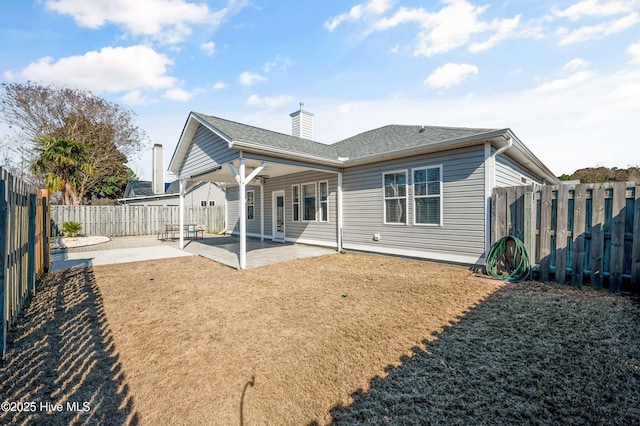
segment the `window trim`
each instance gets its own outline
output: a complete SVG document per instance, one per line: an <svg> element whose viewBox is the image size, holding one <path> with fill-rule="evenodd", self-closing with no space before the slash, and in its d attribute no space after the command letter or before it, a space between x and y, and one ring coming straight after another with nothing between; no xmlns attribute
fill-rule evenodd
<svg viewBox="0 0 640 426"><path fill-rule="evenodd" d="M255 191L256 190L252 189L250 190L246 190L246 210L247 208L246 215L246 220L250 221L254 221L256 220L255 207ZM248 210L249 206L253 206L253 218L249 218ZM249 203L249 198L248 194L250 193L254 194L253 195L253 201L250 205Z"/></svg>
<svg viewBox="0 0 640 426"><path fill-rule="evenodd" d="M437 165L425 166L413 168L411 170L412 183L411 184L412 192L413 224L415 226L438 227L443 227L443 218L444 214L443 207L443 164L439 164ZM440 190L438 196L431 195L417 196L416 197L414 172L420 170L427 170L430 169L439 169L440 180L439 181ZM435 198L440 197L439 208L440 212L439 219L439 223L417 223L417 215L416 198Z"/></svg>
<svg viewBox="0 0 640 426"><path fill-rule="evenodd" d="M301 210L300 206L301 192L301 185L299 184L293 184L292 186L291 184L292 214L292 222L296 223L301 222ZM294 188L297 188L298 194L298 200L296 203L294 193ZM297 210L298 216L297 220L294 214Z"/></svg>
<svg viewBox="0 0 640 426"><path fill-rule="evenodd" d="M206 201L208 200L200 200L200 207L207 207L208 202Z"/></svg>
<svg viewBox="0 0 640 426"><path fill-rule="evenodd" d="M330 217L329 202L330 194L329 187L329 183L328 179L326 180L322 180L317 182L317 203L320 208L317 211L317 218L318 222L326 223L330 223ZM326 184L326 201L321 201L321 194L320 187L322 183ZM326 205L326 210L327 216L326 214L327 219L325 220L322 219L322 206L323 202Z"/></svg>
<svg viewBox="0 0 640 426"><path fill-rule="evenodd" d="M216 201L214 200L209 200L208 203L208 207L215 206L216 206Z"/></svg>
<svg viewBox="0 0 640 426"><path fill-rule="evenodd" d="M385 225L405 226L409 225L409 213L408 209L409 203L409 189L410 187L408 177L409 179L409 169L402 169L398 170L382 171L382 181L381 190L382 188L383 213L382 218ZM387 198L385 192L385 176L388 174L397 174L404 173L405 177L406 184L405 195L405 222L386 222L386 204ZM391 197L391 199L400 199L403 197Z"/></svg>
<svg viewBox="0 0 640 426"><path fill-rule="evenodd" d="M300 210L301 208L300 222L318 222L318 182L314 181L300 184ZM303 187L306 185L314 185L315 191L314 190L315 210L315 214L313 219L307 219L309 220L304 219L304 194Z"/></svg>

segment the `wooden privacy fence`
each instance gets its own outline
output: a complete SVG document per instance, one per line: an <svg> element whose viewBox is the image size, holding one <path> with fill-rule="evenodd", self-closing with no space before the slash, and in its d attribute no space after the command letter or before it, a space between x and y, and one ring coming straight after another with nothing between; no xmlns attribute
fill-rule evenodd
<svg viewBox="0 0 640 426"><path fill-rule="evenodd" d="M105 206L71 206L51 205L51 218L55 226L54 233L60 234L64 222L70 221L80 223L82 227L81 235L121 236L142 235L151 235L165 230L165 224L179 224L179 206L141 206L127 205ZM209 233L218 233L225 230L225 223L224 206L209 206L205 207L185 207L184 214L184 223L203 225Z"/></svg>
<svg viewBox="0 0 640 426"><path fill-rule="evenodd" d="M492 199L492 243L506 235L513 235L523 240L540 280L552 280L563 283L568 282L578 285L587 283L596 288L608 288L613 291L627 291L640 292L640 182L617 182L615 183L566 185L523 186L494 189Z"/></svg>
<svg viewBox="0 0 640 426"><path fill-rule="evenodd" d="M48 195L46 190L38 190L15 177L0 167L0 317L2 321L0 328L0 350L3 360L6 353L6 338L8 329L14 324L29 295L35 293L35 282L43 273L48 271L50 262L49 239L50 233L48 203Z"/></svg>

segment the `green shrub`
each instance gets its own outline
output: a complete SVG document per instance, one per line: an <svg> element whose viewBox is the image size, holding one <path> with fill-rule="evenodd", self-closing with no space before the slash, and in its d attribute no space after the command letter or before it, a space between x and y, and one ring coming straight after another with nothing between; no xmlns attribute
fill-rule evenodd
<svg viewBox="0 0 640 426"><path fill-rule="evenodd" d="M77 233L81 231L82 227L80 223L68 221L69 222L64 222L63 225L62 230L65 235L69 237L75 237Z"/></svg>

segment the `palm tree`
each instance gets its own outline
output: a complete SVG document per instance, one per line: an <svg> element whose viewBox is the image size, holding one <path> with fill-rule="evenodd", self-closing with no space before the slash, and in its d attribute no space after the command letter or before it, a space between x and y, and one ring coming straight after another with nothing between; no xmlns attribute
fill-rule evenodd
<svg viewBox="0 0 640 426"><path fill-rule="evenodd" d="M64 205L79 204L80 200L77 190L77 182L85 175L91 175L95 172L87 160L85 145L76 141L60 137L40 136L37 140L36 150L38 157L32 166L32 171L44 176L45 183L51 192L62 191Z"/></svg>

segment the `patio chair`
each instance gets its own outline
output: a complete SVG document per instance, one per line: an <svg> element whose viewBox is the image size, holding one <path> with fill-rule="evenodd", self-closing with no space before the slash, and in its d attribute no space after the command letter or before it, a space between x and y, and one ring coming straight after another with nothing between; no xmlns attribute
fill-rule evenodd
<svg viewBox="0 0 640 426"><path fill-rule="evenodd" d="M187 238L191 237L190 236L195 239L197 239L197 233L196 226L194 225L188 225L187 228Z"/></svg>

